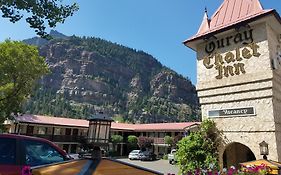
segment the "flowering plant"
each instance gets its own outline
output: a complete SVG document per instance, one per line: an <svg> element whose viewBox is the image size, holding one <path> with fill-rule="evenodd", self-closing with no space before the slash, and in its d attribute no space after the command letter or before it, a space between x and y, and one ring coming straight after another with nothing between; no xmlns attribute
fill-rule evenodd
<svg viewBox="0 0 281 175"><path fill-rule="evenodd" d="M237 169L233 166L232 166L228 169L225 168L221 171L210 169L205 170L203 169L197 169L193 171L190 171L181 175L265 175L272 171L272 169L264 164L262 164L260 165L246 166L242 165L241 169ZM168 173L168 175L173 175L175 174Z"/></svg>
<svg viewBox="0 0 281 175"><path fill-rule="evenodd" d="M246 166L242 165L241 170L244 174L249 175L247 174L253 175L251 174L256 175L263 175L267 174L272 171L270 167L265 165L266 164L262 164L260 165Z"/></svg>
<svg viewBox="0 0 281 175"><path fill-rule="evenodd" d="M30 166L23 166L22 169L21 175L33 175L31 173Z"/></svg>

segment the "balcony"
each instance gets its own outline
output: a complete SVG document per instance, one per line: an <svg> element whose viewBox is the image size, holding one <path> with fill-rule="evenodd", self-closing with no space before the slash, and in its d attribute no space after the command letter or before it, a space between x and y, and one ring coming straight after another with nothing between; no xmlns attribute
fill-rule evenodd
<svg viewBox="0 0 281 175"><path fill-rule="evenodd" d="M68 135L49 135L37 134L33 134L35 135L30 135L32 136L46 139L53 142L73 142L80 143L81 141L81 140L85 139L85 136Z"/></svg>

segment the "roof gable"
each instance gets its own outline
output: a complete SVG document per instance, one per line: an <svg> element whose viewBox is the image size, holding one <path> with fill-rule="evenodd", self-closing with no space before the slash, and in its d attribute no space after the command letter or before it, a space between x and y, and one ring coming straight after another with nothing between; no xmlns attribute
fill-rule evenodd
<svg viewBox="0 0 281 175"><path fill-rule="evenodd" d="M210 21L210 30L220 27L228 26L230 24L235 23L244 19L249 16L250 16L261 13L264 11L259 1L260 0L225 0L222 4L217 10L212 17Z"/></svg>
<svg viewBox="0 0 281 175"><path fill-rule="evenodd" d="M273 11L272 9L270 10L264 10L259 0L224 0L220 7L218 8L211 18L212 19L206 19L207 16L206 11L203 20L197 34L190 38L185 41L183 42L188 45L188 42L195 40L200 37L204 36L211 33L239 23L256 17L269 12Z"/></svg>

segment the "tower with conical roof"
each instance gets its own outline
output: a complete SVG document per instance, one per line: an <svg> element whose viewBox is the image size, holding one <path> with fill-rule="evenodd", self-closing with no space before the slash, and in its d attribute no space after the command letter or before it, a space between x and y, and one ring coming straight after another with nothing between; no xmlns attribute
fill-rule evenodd
<svg viewBox="0 0 281 175"><path fill-rule="evenodd" d="M212 118L216 123L218 128L222 130L224 134L224 144L220 149L220 160L221 166L228 167L243 162L262 158L260 152L259 143L265 140L269 145L269 153L268 158L274 160L281 161L281 55L281 19L278 13L274 9L264 10L259 0L225 0L209 20L206 12L197 34L184 41L185 45L197 52L197 89L202 111L203 118Z"/></svg>

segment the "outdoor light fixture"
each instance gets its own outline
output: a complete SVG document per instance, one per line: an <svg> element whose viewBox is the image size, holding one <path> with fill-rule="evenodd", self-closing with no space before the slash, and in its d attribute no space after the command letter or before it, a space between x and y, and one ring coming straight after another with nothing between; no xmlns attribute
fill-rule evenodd
<svg viewBox="0 0 281 175"><path fill-rule="evenodd" d="M259 144L260 148L260 154L263 155L263 159L267 160L267 156L269 153L268 147L268 143L267 143L264 141Z"/></svg>
<svg viewBox="0 0 281 175"><path fill-rule="evenodd" d="M113 121L109 116L104 114L101 112L99 113L98 113L89 118L88 117L89 123L88 139L87 137L88 144L89 144L93 146L104 147L108 147L110 133L111 123Z"/></svg>

